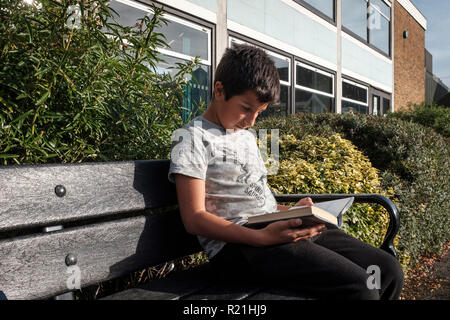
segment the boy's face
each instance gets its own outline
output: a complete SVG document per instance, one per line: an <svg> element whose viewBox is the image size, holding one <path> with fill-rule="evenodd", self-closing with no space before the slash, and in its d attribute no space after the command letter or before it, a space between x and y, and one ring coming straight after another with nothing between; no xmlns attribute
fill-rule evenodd
<svg viewBox="0 0 450 320"><path fill-rule="evenodd" d="M269 103L267 102L263 103L259 102L255 91L249 90L240 95L236 95L225 101L225 95L222 84L220 82L216 82L214 90L215 93L214 98L217 104L217 119L224 128L227 129L241 130L253 126L258 115L268 107Z"/></svg>

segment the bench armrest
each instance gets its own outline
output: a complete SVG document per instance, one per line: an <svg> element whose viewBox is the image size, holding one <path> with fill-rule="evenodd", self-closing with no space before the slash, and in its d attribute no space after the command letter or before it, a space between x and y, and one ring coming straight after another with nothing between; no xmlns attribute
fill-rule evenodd
<svg viewBox="0 0 450 320"><path fill-rule="evenodd" d="M296 202L305 197L310 197L315 202L329 201L349 197L354 197L354 202L359 203L376 203L381 205L388 211L389 217L389 225L383 242L380 248L391 254L397 258L397 254L393 242L394 238L398 231L400 223L400 219L398 211L396 207L392 201L386 197L376 194L281 194L274 194L275 198L279 202Z"/></svg>

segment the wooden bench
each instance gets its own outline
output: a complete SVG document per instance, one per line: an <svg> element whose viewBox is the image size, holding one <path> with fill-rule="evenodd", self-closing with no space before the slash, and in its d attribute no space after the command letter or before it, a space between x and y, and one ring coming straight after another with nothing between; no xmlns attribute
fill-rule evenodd
<svg viewBox="0 0 450 320"><path fill-rule="evenodd" d="M175 188L167 179L169 160L150 160L124 162L6 166L0 168L0 289L8 299L69 299L73 297L71 284L78 269L79 282L82 288L201 251L197 238L186 233L179 217ZM167 277L152 281L147 284L111 295L106 299L303 299L300 294L273 288L236 283L220 283L212 281L209 265L205 264L186 271L170 273ZM396 255L392 242L399 228L399 216L393 203L385 197L372 195L355 195L355 202L379 203L387 209L390 219L390 225L381 248ZM296 201L302 197L309 196L316 202L339 198L347 195L277 195L277 200L281 202Z"/></svg>

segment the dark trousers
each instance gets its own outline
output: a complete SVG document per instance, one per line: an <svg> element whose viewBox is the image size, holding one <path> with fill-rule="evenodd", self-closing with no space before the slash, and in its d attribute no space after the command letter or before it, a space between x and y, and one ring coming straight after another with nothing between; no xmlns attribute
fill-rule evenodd
<svg viewBox="0 0 450 320"><path fill-rule="evenodd" d="M385 300L398 299L403 286L403 273L400 265L395 257L381 249L374 247L346 234L341 230L335 228L327 230L312 238L292 243L263 247L254 247L240 244L228 243L217 255L210 259L217 276L222 280L231 279L240 279L265 285L270 285L291 290L317 298L334 299L355 299L374 300L381 299ZM376 275L368 267L373 265L378 266L381 283L376 284Z"/></svg>

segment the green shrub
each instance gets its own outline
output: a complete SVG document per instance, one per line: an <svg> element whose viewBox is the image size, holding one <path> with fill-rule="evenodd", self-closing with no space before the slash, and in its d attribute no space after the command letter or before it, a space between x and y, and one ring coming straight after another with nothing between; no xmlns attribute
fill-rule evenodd
<svg viewBox="0 0 450 320"><path fill-rule="evenodd" d="M280 158L277 175L268 175L268 183L272 190L280 194L313 193L375 193L387 195L381 188L377 170L372 167L368 159L347 140L343 139L337 134L325 138L314 136L307 136L300 141L292 134L280 136ZM350 234L366 242L377 246L381 245L388 226L388 217L380 205L354 204L344 216L342 229Z"/></svg>
<svg viewBox="0 0 450 320"><path fill-rule="evenodd" d="M423 103L419 105L412 105L410 110L402 111L398 111L393 113L389 113L388 116L389 117L400 119L413 122L432 128L438 132L446 137L450 137L450 108L445 106L429 105Z"/></svg>
<svg viewBox="0 0 450 320"><path fill-rule="evenodd" d="M328 137L338 133L350 141L369 158L373 166L379 170L380 181L382 190L391 190L395 193L390 197L394 202L399 210L401 221L397 246L401 260L405 265L409 263L415 264L421 256L441 251L444 242L449 239L450 227L449 221L450 205L450 162L450 149L446 139L432 130L418 124L393 118L387 118L357 114L330 114L298 114L284 118L270 118L258 122L257 128L274 129L280 129L280 135L287 134L293 134L298 140L303 140L309 135Z"/></svg>
<svg viewBox="0 0 450 320"><path fill-rule="evenodd" d="M153 6L154 16L142 18L141 25L125 28L114 23L112 13L105 0L89 0L78 2L81 12L81 19L77 28L70 28L74 11L68 10L73 1L42 0L40 9L21 0L1 1L0 8L0 156L3 165L13 164L60 162L107 161L158 158L168 158L171 132L182 125L181 110L185 74L190 73L196 62L179 65L179 72L174 78L156 73L155 67L158 57L157 47L164 45L164 37L154 30L165 24L161 9Z"/></svg>

